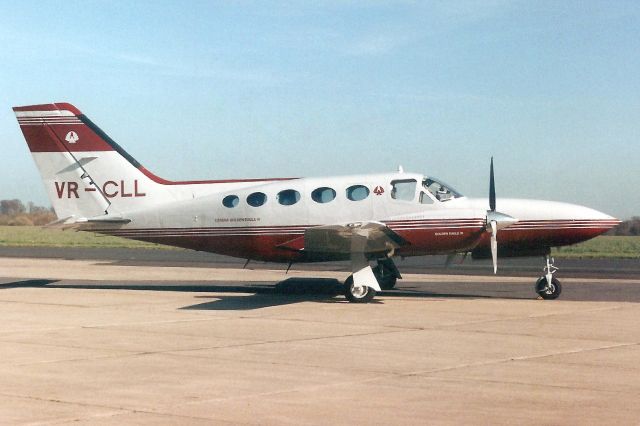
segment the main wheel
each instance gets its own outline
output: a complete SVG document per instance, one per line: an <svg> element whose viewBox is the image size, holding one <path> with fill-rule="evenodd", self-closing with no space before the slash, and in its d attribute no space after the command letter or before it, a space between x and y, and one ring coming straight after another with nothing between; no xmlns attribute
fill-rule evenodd
<svg viewBox="0 0 640 426"><path fill-rule="evenodd" d="M345 280L344 287L345 296L349 302L356 303L367 303L371 301L376 295L376 291L368 286L363 286L359 287L354 285L353 276L350 276Z"/></svg>
<svg viewBox="0 0 640 426"><path fill-rule="evenodd" d="M536 285L536 291L543 299L548 300L552 300L558 298L561 293L562 289L560 282L556 278L552 278L551 282L551 286L548 287L546 277L542 276L537 280Z"/></svg>

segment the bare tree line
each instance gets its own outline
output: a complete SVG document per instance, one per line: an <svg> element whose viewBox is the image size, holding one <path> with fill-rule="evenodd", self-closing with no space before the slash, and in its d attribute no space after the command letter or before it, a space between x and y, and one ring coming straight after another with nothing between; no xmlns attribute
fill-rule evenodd
<svg viewBox="0 0 640 426"><path fill-rule="evenodd" d="M640 217L636 216L628 220L622 222L618 226L607 233L607 235L630 236L640 236Z"/></svg>
<svg viewBox="0 0 640 426"><path fill-rule="evenodd" d="M26 206L20 199L13 199L11 200L0 200L0 225L21 226L31 226L35 225L40 226L45 225L57 219L52 208L39 206L29 201Z"/></svg>

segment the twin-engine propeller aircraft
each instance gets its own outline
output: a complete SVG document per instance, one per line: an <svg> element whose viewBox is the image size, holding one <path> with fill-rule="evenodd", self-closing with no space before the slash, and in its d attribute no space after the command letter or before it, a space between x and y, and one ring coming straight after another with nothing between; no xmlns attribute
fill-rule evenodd
<svg viewBox="0 0 640 426"><path fill-rule="evenodd" d="M352 273L344 284L345 297L352 302L369 302L381 289L392 289L401 275L393 260L395 256L471 253L474 258L492 258L495 274L498 256L546 256L545 274L535 283L536 292L544 299L556 299L561 291L561 284L553 275L556 270L549 255L551 247L567 245L593 238L619 224L617 219L590 208L558 202L518 199L496 199L492 159L490 171L489 200L466 198L439 179L400 170L394 173L318 178L286 178L174 182L163 179L148 171L75 107L67 103L14 107L20 126L43 180L58 219L54 224L65 227L256 260L287 263L350 260Z"/></svg>

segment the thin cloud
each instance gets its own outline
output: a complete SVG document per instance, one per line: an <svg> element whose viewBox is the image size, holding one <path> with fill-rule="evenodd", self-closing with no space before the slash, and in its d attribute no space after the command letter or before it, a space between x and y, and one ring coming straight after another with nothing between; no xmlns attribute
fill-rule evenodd
<svg viewBox="0 0 640 426"><path fill-rule="evenodd" d="M374 34L357 39L343 47L344 54L356 56L376 56L389 54L399 49L408 44L412 41L412 38L406 35Z"/></svg>

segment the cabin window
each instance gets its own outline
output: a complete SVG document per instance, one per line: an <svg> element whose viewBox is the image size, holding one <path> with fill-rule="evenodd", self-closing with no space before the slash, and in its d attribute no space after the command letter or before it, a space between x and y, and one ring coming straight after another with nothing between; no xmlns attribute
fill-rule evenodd
<svg viewBox="0 0 640 426"><path fill-rule="evenodd" d="M335 199L336 195L336 191L331 188L327 187L321 187L314 190L311 194L313 200L318 203L327 203Z"/></svg>
<svg viewBox="0 0 640 426"><path fill-rule="evenodd" d="M225 207L229 208L233 208L237 206L239 203L239 197L235 195L228 195L223 199L222 203Z"/></svg>
<svg viewBox="0 0 640 426"><path fill-rule="evenodd" d="M415 197L417 182L415 179L406 179L404 180L395 180L391 182L392 189L391 192L391 197L396 200L413 201Z"/></svg>
<svg viewBox="0 0 640 426"><path fill-rule="evenodd" d="M346 193L347 198L352 201L359 201L363 200L368 197L369 193L369 189L365 186L361 185L354 185L347 188Z"/></svg>
<svg viewBox="0 0 640 426"><path fill-rule="evenodd" d="M282 191L277 194L277 198L278 202L282 205L288 206L297 203L300 199L300 193L297 191L292 189L288 189Z"/></svg>
<svg viewBox="0 0 640 426"><path fill-rule="evenodd" d="M248 204L253 207L257 207L261 206L266 202L267 198L266 194L265 194L261 192L257 192L250 194L246 199Z"/></svg>
<svg viewBox="0 0 640 426"><path fill-rule="evenodd" d="M420 193L420 200L419 200L421 204L433 204L434 201L433 200L426 192L422 191Z"/></svg>

